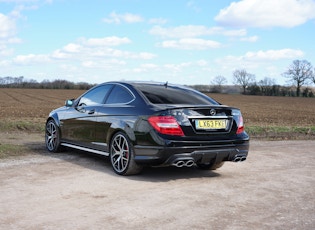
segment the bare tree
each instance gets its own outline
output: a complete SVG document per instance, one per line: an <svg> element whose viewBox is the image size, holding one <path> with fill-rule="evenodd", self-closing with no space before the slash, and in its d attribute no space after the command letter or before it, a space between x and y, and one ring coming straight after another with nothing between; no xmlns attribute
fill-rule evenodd
<svg viewBox="0 0 315 230"><path fill-rule="evenodd" d="M261 90L262 95L271 95L272 93L272 89L275 84L275 79L269 78L270 77L265 77L264 79L259 81L258 84Z"/></svg>
<svg viewBox="0 0 315 230"><path fill-rule="evenodd" d="M222 85L227 84L227 79L223 76L219 75L215 77L211 82L212 86L213 84L212 91L215 92L221 93L222 91Z"/></svg>
<svg viewBox="0 0 315 230"><path fill-rule="evenodd" d="M246 89L251 83L255 82L255 75L249 73L244 69L240 70L235 70L233 73L234 83L237 85L241 85L243 89L243 93L244 95L246 93Z"/></svg>
<svg viewBox="0 0 315 230"><path fill-rule="evenodd" d="M292 64L289 66L287 71L282 74L291 81L296 87L296 96L299 97L301 92L301 87L306 84L308 84L311 79L312 79L313 73L312 67L311 63L306 60L294 60Z"/></svg>
<svg viewBox="0 0 315 230"><path fill-rule="evenodd" d="M314 67L312 74L311 79L314 84L315 84L315 69Z"/></svg>

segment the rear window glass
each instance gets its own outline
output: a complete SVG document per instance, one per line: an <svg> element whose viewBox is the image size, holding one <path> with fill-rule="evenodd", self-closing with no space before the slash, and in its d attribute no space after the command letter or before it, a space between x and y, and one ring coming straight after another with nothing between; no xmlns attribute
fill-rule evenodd
<svg viewBox="0 0 315 230"><path fill-rule="evenodd" d="M201 93L197 91L189 89L170 86L166 87L162 85L142 85L137 87L145 96L151 103L156 104L177 104L200 105L209 105L218 104L216 101Z"/></svg>

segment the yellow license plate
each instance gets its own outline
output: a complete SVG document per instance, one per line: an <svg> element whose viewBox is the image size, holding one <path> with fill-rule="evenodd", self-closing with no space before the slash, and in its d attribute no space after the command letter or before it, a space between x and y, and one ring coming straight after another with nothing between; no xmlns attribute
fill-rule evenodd
<svg viewBox="0 0 315 230"><path fill-rule="evenodd" d="M227 120L223 119L218 119L214 120L196 120L196 128L199 129L226 129L227 125Z"/></svg>

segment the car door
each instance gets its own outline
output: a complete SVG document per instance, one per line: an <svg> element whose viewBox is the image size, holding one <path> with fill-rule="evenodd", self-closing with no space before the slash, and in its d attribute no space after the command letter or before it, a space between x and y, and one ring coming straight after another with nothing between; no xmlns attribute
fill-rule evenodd
<svg viewBox="0 0 315 230"><path fill-rule="evenodd" d="M93 143L95 140L95 131L97 119L97 111L100 106L102 106L106 97L113 86L112 84L107 84L93 88L76 100L76 104L68 109L61 121L62 124L61 129L63 138L68 142L78 145L86 147L93 147Z"/></svg>
<svg viewBox="0 0 315 230"><path fill-rule="evenodd" d="M134 106L131 105L131 102L135 100L134 94L126 87L118 84L114 86L114 87L106 98L104 105L98 108L97 113L97 122L95 136L94 148L104 151L108 151L108 147L106 141L108 137L109 132L113 132L113 130L117 129L122 128L126 122L136 119L136 117L134 114Z"/></svg>

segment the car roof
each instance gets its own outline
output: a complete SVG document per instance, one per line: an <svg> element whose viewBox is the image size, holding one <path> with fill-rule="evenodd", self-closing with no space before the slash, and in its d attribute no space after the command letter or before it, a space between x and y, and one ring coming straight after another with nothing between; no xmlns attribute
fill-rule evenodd
<svg viewBox="0 0 315 230"><path fill-rule="evenodd" d="M111 82L106 82L102 84L108 84L112 83L113 84L117 84L128 85L136 87L143 86L160 86L169 87L167 86L173 87L185 89L188 89L193 90L192 88L187 86L178 84L168 83L168 81L164 82L150 81L109 81Z"/></svg>

